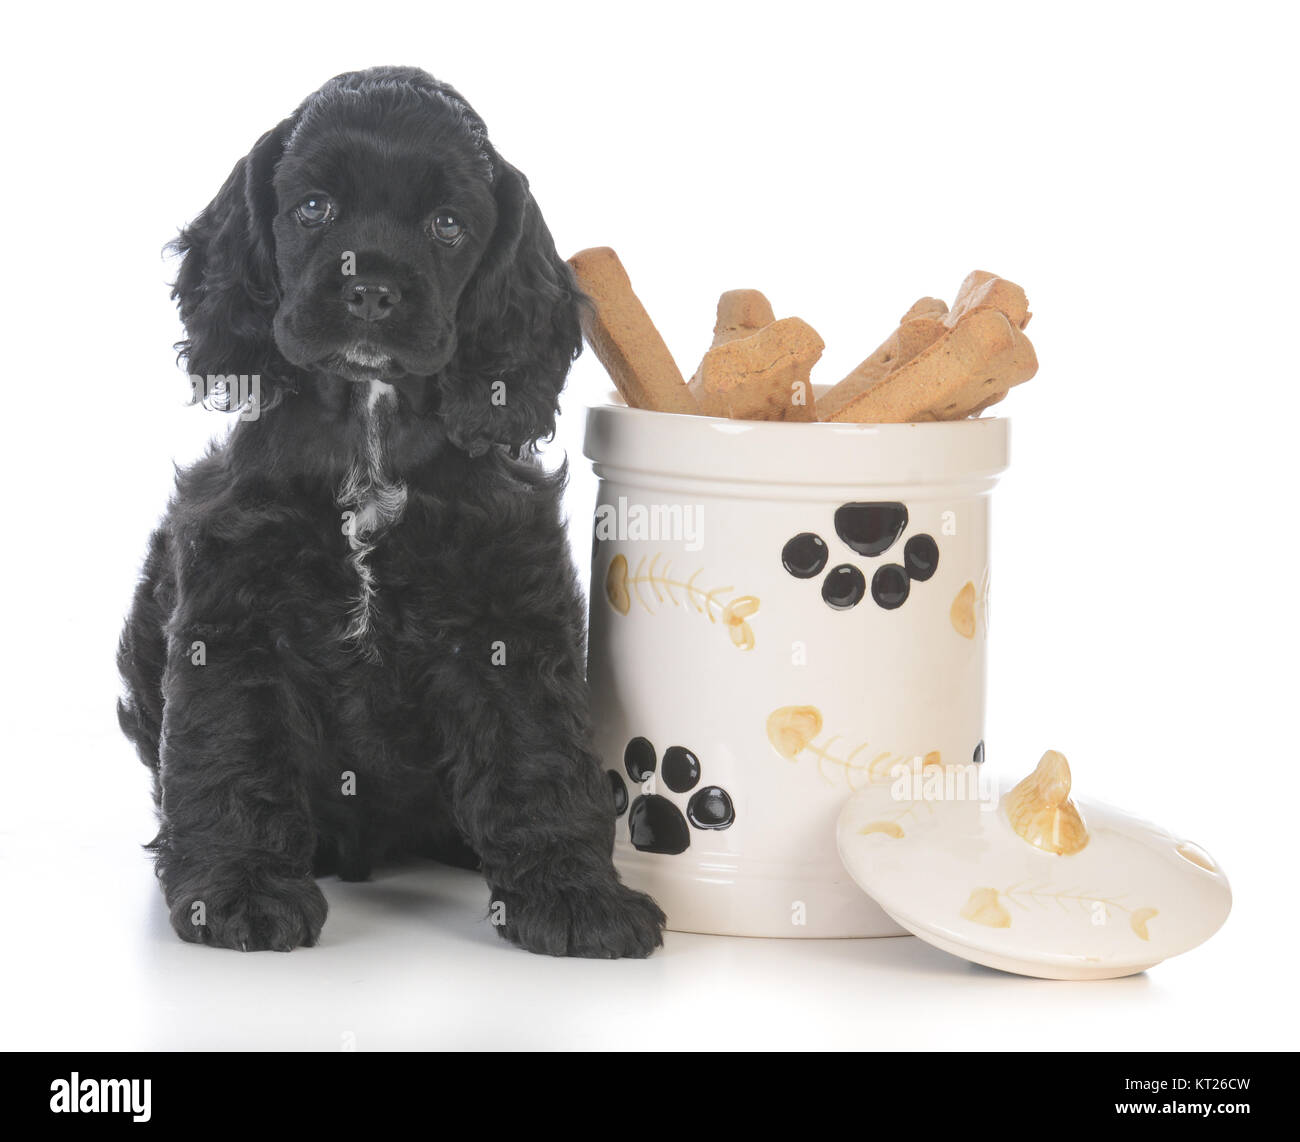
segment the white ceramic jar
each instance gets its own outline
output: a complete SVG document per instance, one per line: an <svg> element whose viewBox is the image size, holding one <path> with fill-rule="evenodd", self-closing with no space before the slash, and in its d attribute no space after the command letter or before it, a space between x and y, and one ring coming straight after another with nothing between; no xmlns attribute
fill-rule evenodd
<svg viewBox="0 0 1300 1142"><path fill-rule="evenodd" d="M963 762L982 756L989 576L989 493L1007 462L1008 424L1003 419L896 425L748 422L650 412L610 404L589 410L585 448L598 476L588 662L597 750L605 761L619 814L615 859L625 881L655 896L675 930L754 936L841 937L897 935L902 931L853 883L836 853L836 819L848 796L869 782L886 780L898 761Z"/></svg>

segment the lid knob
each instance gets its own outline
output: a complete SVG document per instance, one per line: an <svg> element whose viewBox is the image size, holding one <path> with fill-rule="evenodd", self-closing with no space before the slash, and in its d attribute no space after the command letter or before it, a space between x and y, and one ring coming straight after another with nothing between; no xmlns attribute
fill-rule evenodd
<svg viewBox="0 0 1300 1142"><path fill-rule="evenodd" d="M1008 817L1014 831L1027 842L1047 852L1066 855L1080 851L1088 844L1089 835L1078 809L1069 798L1071 787L1071 773L1066 758L1057 751L1049 750L1043 755L1034 772L1021 781L1006 795L1005 804Z"/></svg>

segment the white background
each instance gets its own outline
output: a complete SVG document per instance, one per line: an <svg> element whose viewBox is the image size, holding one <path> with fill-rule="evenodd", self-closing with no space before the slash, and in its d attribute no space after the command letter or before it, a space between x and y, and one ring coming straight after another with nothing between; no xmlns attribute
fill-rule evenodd
<svg viewBox="0 0 1300 1142"><path fill-rule="evenodd" d="M0 1047L523 1046L1242 1048L1296 1046L1297 389L1296 16L1287 4L733 4L387 3L87 6L8 25L3 65L4 421L4 780L0 818ZM380 63L415 63L456 84L486 118L499 150L528 174L561 250L612 244L688 376L707 344L719 291L748 285L815 325L828 345L813 379L833 382L875 347L917 296L951 296L969 269L986 268L1026 285L1041 373L996 410L1013 418L1014 460L995 496L995 613L990 664L989 766L1016 776L1050 746L1069 755L1080 792L1124 805L1204 844L1233 878L1235 913L1211 943L1144 976L1111 984L1046 984L975 968L914 941L760 941L674 935L649 962L565 962L531 956L502 944L482 920L487 896L476 878L415 866L363 886L324 882L332 913L319 949L243 956L175 941L140 844L153 834L145 771L115 728L113 649L148 533L169 495L173 462L192 459L224 421L193 407L169 346L179 335L160 247L206 203L256 138L335 72ZM573 460L570 512L584 554L594 485L580 452L582 409L609 387L589 354L574 369L554 450Z"/></svg>

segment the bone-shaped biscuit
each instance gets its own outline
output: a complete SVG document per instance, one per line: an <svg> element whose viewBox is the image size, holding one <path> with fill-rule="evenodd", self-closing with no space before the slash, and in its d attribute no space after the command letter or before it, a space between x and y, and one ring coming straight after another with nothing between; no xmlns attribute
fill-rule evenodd
<svg viewBox="0 0 1300 1142"><path fill-rule="evenodd" d="M867 359L862 362L842 381L818 400L816 407L817 418L823 420L858 419L854 416L841 416L847 406L861 394L904 365L949 331L940 318L948 310L944 302L924 297L908 310L899 326Z"/></svg>
<svg viewBox="0 0 1300 1142"><path fill-rule="evenodd" d="M1018 329L1023 330L1031 318L1024 289L1014 283L984 271L973 271L962 283L952 308L943 319L950 328L956 325L967 313L986 308L994 308L1002 311Z"/></svg>
<svg viewBox="0 0 1300 1142"><path fill-rule="evenodd" d="M913 319L925 317L938 319L942 319L948 312L948 305L941 299L929 297L923 297L916 302L900 320L901 324Z"/></svg>
<svg viewBox="0 0 1300 1142"><path fill-rule="evenodd" d="M1005 396L1009 388L1032 377L1038 368L1032 345L1022 332L1030 317L1026 296L1020 286L985 271L975 271L963 281L951 310L939 299L923 298L913 305L891 337L869 358L817 402L818 418L831 421L880 421L947 420L976 415Z"/></svg>
<svg viewBox="0 0 1300 1142"><path fill-rule="evenodd" d="M787 318L770 323L752 335L719 343L708 351L689 387L704 415L756 420L810 421L816 418L809 372L824 350L824 342L812 328L798 318Z"/></svg>
<svg viewBox="0 0 1300 1142"><path fill-rule="evenodd" d="M727 342L747 337L773 323L775 318L771 303L759 290L744 289L726 291L719 298L712 347L716 347Z"/></svg>
<svg viewBox="0 0 1300 1142"><path fill-rule="evenodd" d="M776 320L769 299L759 291L751 289L725 291L719 298L711 348L715 348L730 341L751 336ZM688 382L688 386L697 386L698 370Z"/></svg>
<svg viewBox="0 0 1300 1142"><path fill-rule="evenodd" d="M843 389L844 382L819 402L819 417L824 420L884 423L961 419L1002 399L1011 387L1032 377L1038 366L1030 342L999 309L987 308L968 312L953 328L902 366L870 385Z"/></svg>
<svg viewBox="0 0 1300 1142"><path fill-rule="evenodd" d="M589 343L629 407L679 413L695 413L699 410L667 347L634 291L624 268L612 248L602 247L583 250L568 259L579 285L594 305L583 314L583 330Z"/></svg>

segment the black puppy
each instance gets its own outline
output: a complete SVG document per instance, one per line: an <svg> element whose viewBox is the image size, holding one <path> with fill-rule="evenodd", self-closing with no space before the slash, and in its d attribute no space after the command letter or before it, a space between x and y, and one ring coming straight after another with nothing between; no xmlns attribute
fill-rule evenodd
<svg viewBox="0 0 1300 1142"><path fill-rule="evenodd" d="M483 867L500 933L527 949L556 955L647 956L660 942L664 916L650 898L622 886L611 863L614 817L611 789L590 744L582 652L583 610L558 509L563 477L549 477L534 460L533 443L553 430L558 394L580 345L579 294L521 174L495 152L482 121L457 92L417 69L381 68L335 77L259 141L176 244L184 257L174 291L188 337L179 347L197 387L248 398L228 441L179 476L168 515L153 538L118 655L127 690L118 718L154 775L161 830L152 845L174 928L183 939L248 950L312 945L327 915L315 874L365 879L375 861L404 850Z"/></svg>

